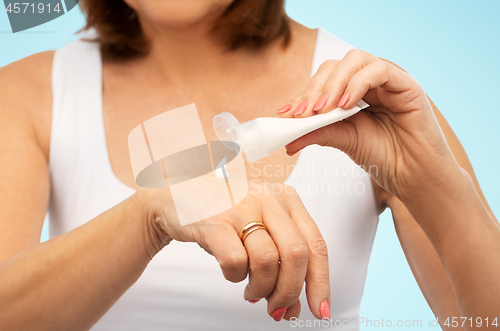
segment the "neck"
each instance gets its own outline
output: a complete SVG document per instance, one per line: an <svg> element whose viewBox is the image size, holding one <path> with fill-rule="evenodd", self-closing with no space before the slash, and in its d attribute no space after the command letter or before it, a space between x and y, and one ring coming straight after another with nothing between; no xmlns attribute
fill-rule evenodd
<svg viewBox="0 0 500 331"><path fill-rule="evenodd" d="M276 42L259 51L254 51L242 48L231 52L224 43L212 34L210 22L202 22L182 28L168 28L155 26L141 21L144 33L150 42L150 52L143 60L145 64L168 81L174 81L178 84L195 84L201 81L210 81L216 77L221 78L221 73L242 75L246 69L250 75L256 75L260 70L264 71L269 64L272 55L280 50L280 43Z"/></svg>

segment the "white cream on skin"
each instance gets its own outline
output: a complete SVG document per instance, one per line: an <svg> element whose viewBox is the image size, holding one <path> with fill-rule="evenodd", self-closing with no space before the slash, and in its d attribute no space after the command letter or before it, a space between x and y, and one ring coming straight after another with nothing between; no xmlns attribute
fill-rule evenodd
<svg viewBox="0 0 500 331"><path fill-rule="evenodd" d="M308 133L325 126L344 119L355 114L361 110L370 106L362 100L354 108L347 110L337 108L327 113L319 114L305 118L292 118L262 117L240 124L232 114L225 112L219 114L214 117L214 129L221 141L230 141L235 143L240 147L248 162L253 162L272 154L284 147L291 142Z"/></svg>

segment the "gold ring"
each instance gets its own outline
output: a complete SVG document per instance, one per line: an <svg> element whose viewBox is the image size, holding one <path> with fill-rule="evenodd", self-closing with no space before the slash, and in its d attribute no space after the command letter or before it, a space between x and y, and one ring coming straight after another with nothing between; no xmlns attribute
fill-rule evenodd
<svg viewBox="0 0 500 331"><path fill-rule="evenodd" d="M248 235L252 232L257 230L262 229L267 231L267 229L263 223L253 222L252 222L248 224L240 231L239 236L239 237L243 243Z"/></svg>

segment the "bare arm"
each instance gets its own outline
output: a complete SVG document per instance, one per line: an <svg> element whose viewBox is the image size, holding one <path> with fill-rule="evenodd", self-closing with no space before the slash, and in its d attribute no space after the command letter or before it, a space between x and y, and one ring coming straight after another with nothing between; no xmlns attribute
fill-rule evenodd
<svg viewBox="0 0 500 331"><path fill-rule="evenodd" d="M82 226L68 233L55 238L41 244L37 244L0 263L0 305L2 312L0 319L0 328L7 330L89 330L119 298L140 276L153 256L161 247L153 245L148 230L135 202L138 198L134 196Z"/></svg>
<svg viewBox="0 0 500 331"><path fill-rule="evenodd" d="M53 58L51 53L41 53L36 56L23 60L0 69L0 201L2 201L0 211L0 262L26 248L39 243L41 231L48 204L50 188L48 172L48 150L43 149L38 138L38 133L33 125L31 114L38 113L39 118L51 104L50 75L51 66L45 64Z"/></svg>
<svg viewBox="0 0 500 331"><path fill-rule="evenodd" d="M393 196L388 202L394 219L395 229L409 265L420 288L427 302L434 313L443 329L448 329L448 327L443 325L447 318L457 317L461 316L458 304L449 278L433 246L422 229L413 218L403 203ZM450 329L459 330L463 328L459 327Z"/></svg>
<svg viewBox="0 0 500 331"><path fill-rule="evenodd" d="M497 241L498 232L493 230L498 223L481 189L471 163L462 145L452 129L433 101L429 98L430 103L448 144L459 166L465 171L468 178L464 181L457 178L457 185L450 185L456 188L449 191L450 195L455 195L457 204L463 201L464 205L459 208L450 208L453 200L444 198L442 207L437 203L430 206L420 203L415 204L406 202L415 217L419 218L422 225L427 228L427 233L432 236L432 242L404 204L393 195L388 198L387 203L393 214L396 231L407 259L421 290L443 329L463 329L461 324L451 327L442 324L449 318L450 325L454 317L458 319L462 316L472 317L472 324L464 324L466 329L476 326L476 318L488 318L492 321L498 314L497 307L493 303L499 286L494 283L488 284L499 258ZM485 237L484 243L478 238L490 231L492 236ZM476 266L478 271L468 273L463 271ZM434 226L440 222L449 224L450 228L441 225ZM491 259L492 267L488 267L488 259ZM455 219L459 222L455 223L447 223ZM430 201L433 199L423 198L422 201ZM456 212L446 215L451 209ZM477 248L472 255L470 249ZM439 220L440 216L448 220ZM402 70L399 66L387 61Z"/></svg>
<svg viewBox="0 0 500 331"><path fill-rule="evenodd" d="M139 189L133 196L74 230L43 243L39 242L41 229L49 198L49 180L48 167L50 120L51 70L52 52L36 55L0 69L0 202L0 312L0 330L88 330L140 276L153 256L172 239L197 243L215 256L226 279L235 282L242 281L250 274L245 296L249 300L265 298L268 302L268 314L277 321L297 317L300 311L299 296L305 281L309 308L317 318L330 317L329 304L328 261L323 238L295 192L284 188L275 195L264 183L250 191L238 206L205 220L180 227L169 189ZM237 234L250 220L265 222L266 231L257 231L243 244ZM204 184L209 185L215 181L225 181L211 177Z"/></svg>
<svg viewBox="0 0 500 331"><path fill-rule="evenodd" d="M472 319L488 317L490 322L500 315L500 307L498 296L500 289L500 227L475 187L472 175L462 168L454 156L424 91L410 75L373 55L360 50L351 50L341 62L329 61L320 68L303 93L291 101L292 108L282 116L310 116L315 112L327 112L339 107L349 110L363 98L371 107L344 120L316 130L287 145L287 154L293 154L306 146L314 143L341 149L358 164L367 167L376 165L379 171L371 177L382 187L400 199L423 230L437 253L451 282L462 315ZM306 108L297 113L297 107L305 101ZM328 95L328 102L319 102L322 95ZM476 328L476 323L471 323L464 328Z"/></svg>
<svg viewBox="0 0 500 331"><path fill-rule="evenodd" d="M48 203L50 186L48 172L47 151L43 146L44 138L33 124L33 116L44 117L40 114L50 103L50 66L44 65L51 62L52 53L43 53L0 69L0 202L0 295L0 330L84 330L90 328L137 279L159 247L154 246L147 223L141 218L143 214L135 203L137 196L133 197L71 232L40 244L40 234ZM32 110L41 112L33 115Z"/></svg>
<svg viewBox="0 0 500 331"><path fill-rule="evenodd" d="M392 210L396 232L409 264L426 300L444 329L449 328L443 325L447 318L460 317L460 310L449 278L434 248L422 229L414 219L401 201L384 191L387 196L386 204ZM484 196L476 177L471 163L463 147L451 127L431 99L432 107L449 145L459 165L469 173L477 192L485 206L493 217L493 213Z"/></svg>
<svg viewBox="0 0 500 331"><path fill-rule="evenodd" d="M449 278L433 246L422 229L401 201L383 189L376 183L372 180L375 195L381 214L388 206L391 210L394 222L395 230L406 258L414 276L426 300L444 330L449 328L442 323L449 317L460 316L460 310ZM460 330L464 328L458 327L453 330Z"/></svg>

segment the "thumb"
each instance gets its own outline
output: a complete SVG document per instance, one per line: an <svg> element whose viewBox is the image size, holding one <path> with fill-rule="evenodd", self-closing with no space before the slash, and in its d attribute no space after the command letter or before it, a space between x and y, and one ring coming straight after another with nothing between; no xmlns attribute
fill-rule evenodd
<svg viewBox="0 0 500 331"><path fill-rule="evenodd" d="M248 267L248 259L246 251L234 228L225 222L210 222L200 222L196 223L197 229L197 235L195 235L196 240L203 249L216 258L219 263L224 276L228 280L232 282L238 282L242 281L247 277Z"/></svg>
<svg viewBox="0 0 500 331"><path fill-rule="evenodd" d="M353 123L349 120L346 120L334 123L318 129L307 134L297 139L286 146L287 154L291 156L307 146L315 144L322 146L327 146L336 148L343 151L349 155L354 151L354 146L356 146L356 138L357 140L356 130ZM357 114L353 116L359 115Z"/></svg>

